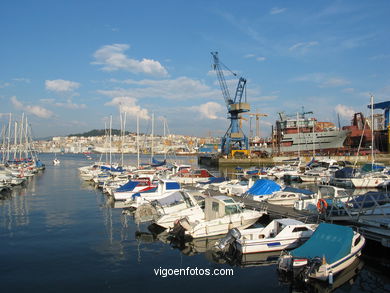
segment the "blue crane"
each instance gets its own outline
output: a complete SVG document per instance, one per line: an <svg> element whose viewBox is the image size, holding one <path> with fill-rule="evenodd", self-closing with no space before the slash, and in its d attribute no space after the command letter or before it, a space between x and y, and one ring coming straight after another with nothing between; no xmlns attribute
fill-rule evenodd
<svg viewBox="0 0 390 293"><path fill-rule="evenodd" d="M246 83L246 79L242 77L239 78L235 94L234 99L231 98L225 79L223 71L221 66L225 67L229 71L235 76L238 76L219 61L218 52L211 52L214 62L213 67L216 72L218 79L227 108L228 112L228 119L230 119L230 125L226 132L222 138L221 149L223 155L230 155L232 150L249 150L249 142L239 125L239 114L250 111L250 105L246 102L246 98L242 101Z"/></svg>

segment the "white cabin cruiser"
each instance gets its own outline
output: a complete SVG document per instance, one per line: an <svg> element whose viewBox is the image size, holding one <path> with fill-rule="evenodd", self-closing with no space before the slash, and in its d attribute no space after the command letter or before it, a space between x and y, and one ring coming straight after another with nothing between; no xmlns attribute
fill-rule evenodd
<svg viewBox="0 0 390 293"><path fill-rule="evenodd" d="M173 228L175 221L187 216L194 220L202 219L204 216L203 210L193 195L185 190L180 190L172 193L166 197L152 201L152 202L143 204L138 207L134 215L137 222L143 222L152 221L153 223L166 229Z"/></svg>
<svg viewBox="0 0 390 293"><path fill-rule="evenodd" d="M141 205L145 203L149 203L155 200L161 199L169 195L174 192L181 190L181 186L178 182L171 180L160 179L158 183L157 188L149 191L137 193L133 194L130 199L128 199L124 202L133 208L137 208Z"/></svg>
<svg viewBox="0 0 390 293"><path fill-rule="evenodd" d="M289 186L278 192L273 193L271 197L269 197L266 201L271 204L285 206L294 206L295 202L302 199L313 199L315 194L315 193L310 190L305 189L301 189L290 187Z"/></svg>
<svg viewBox="0 0 390 293"><path fill-rule="evenodd" d="M316 224L306 224L297 220L286 218L288 219L277 219L270 222L266 227L258 228L252 228L241 230L236 229L235 233L229 232L227 236L221 239L217 242L216 247L221 250L226 250L229 244L243 254L265 252L278 251L295 248L299 246L311 237L317 226ZM229 238L230 234L234 239Z"/></svg>
<svg viewBox="0 0 390 293"><path fill-rule="evenodd" d="M231 229L236 228L244 229L254 224L261 216L265 214L265 211L260 211L245 209L231 198L226 196L217 196L213 197L207 197L205 200L205 210L203 219L192 221L190 217L186 217L176 221L174 228L170 231L172 235L180 237L183 236L188 236L194 238L206 237L211 236L225 234Z"/></svg>

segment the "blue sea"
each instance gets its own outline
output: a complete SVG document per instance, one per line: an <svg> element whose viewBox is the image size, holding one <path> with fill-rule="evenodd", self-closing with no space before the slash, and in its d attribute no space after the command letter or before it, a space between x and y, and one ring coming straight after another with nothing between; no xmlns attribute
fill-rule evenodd
<svg viewBox="0 0 390 293"><path fill-rule="evenodd" d="M121 208L116 208L106 195L80 179L77 168L92 163L83 155L56 155L62 161L60 166L52 166L53 154L41 154L40 158L46 165L46 170L33 177L24 185L13 189L10 193L2 194L0 201L0 292L215 292L332 292L390 292L390 262L389 249L385 249L370 243L364 251L360 261L342 276L336 278L333 287L323 284L314 282L303 287L290 284L281 278L277 273L274 255L253 255L248 259L237 261L220 258L209 250L215 239L209 239L182 244L168 243L162 241L148 230L148 224L137 225L132 216L123 214ZM197 165L194 157L179 158L175 160ZM125 162L135 162L136 156L125 156Z"/></svg>

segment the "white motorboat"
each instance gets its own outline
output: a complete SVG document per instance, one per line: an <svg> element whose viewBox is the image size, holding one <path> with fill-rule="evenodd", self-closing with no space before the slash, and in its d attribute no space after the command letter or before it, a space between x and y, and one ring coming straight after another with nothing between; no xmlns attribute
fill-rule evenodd
<svg viewBox="0 0 390 293"><path fill-rule="evenodd" d="M170 194L166 197L143 204L138 207L134 215L137 222L141 222L152 221L153 223L166 229L173 228L175 221L184 217L189 217L193 221L204 218L204 212L193 195L186 191L180 190Z"/></svg>
<svg viewBox="0 0 390 293"><path fill-rule="evenodd" d="M195 184L201 182L205 182L209 181L210 178L215 177L206 169L193 169L186 172L180 172L175 174L170 177L170 179L174 180L182 184Z"/></svg>
<svg viewBox="0 0 390 293"><path fill-rule="evenodd" d="M142 177L144 178L139 178L130 180L125 184L112 191L110 193L116 201L124 201L132 198L133 195L137 193L148 192L155 192L158 187L158 185L157 184L152 182L149 177Z"/></svg>
<svg viewBox="0 0 390 293"><path fill-rule="evenodd" d="M294 202L294 209L299 210L305 210L311 212L316 213L324 208L327 207L322 205L328 205L326 200L330 200L337 199L338 201L345 202L352 198L344 188L337 187L328 185L320 185L317 192L311 197L306 198L302 197L302 198Z"/></svg>
<svg viewBox="0 0 390 293"><path fill-rule="evenodd" d="M358 233L353 231L350 227L325 223L321 223L313 234L311 238L301 246L291 251L287 252L280 257L278 264L278 269L282 272L293 273L294 278L301 278L306 279L311 278L325 281L331 278L338 273L347 268L354 262L357 257L361 255L361 251L365 243L364 237Z"/></svg>
<svg viewBox="0 0 390 293"><path fill-rule="evenodd" d="M244 254L277 251L295 248L299 246L311 237L317 226L316 224L306 224L297 220L286 218L288 219L277 219L270 222L266 227L258 228L250 228L244 230L230 231L227 236L221 239L217 242L216 247L221 250L225 250L228 246L227 244L231 245L241 253ZM228 236L233 236L233 240ZM236 238L238 234L240 237Z"/></svg>
<svg viewBox="0 0 390 293"><path fill-rule="evenodd" d="M137 208L141 205L145 203L149 203L155 200L158 200L168 196L172 193L181 190L181 186L178 182L171 180L160 179L158 183L157 188L149 190L145 192L141 192L133 194L130 198L124 202L133 208Z"/></svg>
<svg viewBox="0 0 390 293"><path fill-rule="evenodd" d="M229 197L225 196L216 196L214 197L207 197L205 200L205 207L204 218L199 220L191 221L191 218L187 217L177 220L173 229L170 231L173 236L188 236L194 238L206 237L211 236L225 234L231 229L236 228L244 229L254 224L266 212L246 209Z"/></svg>
<svg viewBox="0 0 390 293"><path fill-rule="evenodd" d="M53 160L53 165L60 165L60 160L56 158Z"/></svg>
<svg viewBox="0 0 390 293"><path fill-rule="evenodd" d="M291 187L287 187L283 189L283 190L275 192L270 198L266 199L267 202L271 204L285 206L292 206L294 205L296 201L306 199L313 199L315 194L313 191L304 189L300 189Z"/></svg>

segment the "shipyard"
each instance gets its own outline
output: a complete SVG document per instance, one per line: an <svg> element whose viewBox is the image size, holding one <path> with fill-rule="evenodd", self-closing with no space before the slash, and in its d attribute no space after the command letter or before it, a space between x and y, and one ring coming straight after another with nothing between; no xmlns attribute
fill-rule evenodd
<svg viewBox="0 0 390 293"><path fill-rule="evenodd" d="M2 2L2 33L0 85L0 292L169 292L176 290L184 292L390 292L390 148L390 42L388 35L390 2L380 0L375 2L336 0L322 2L258 1L196 1L192 2L147 0L143 2L113 1L7 1Z"/></svg>

